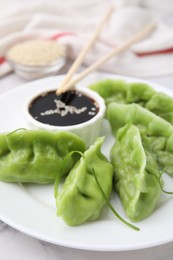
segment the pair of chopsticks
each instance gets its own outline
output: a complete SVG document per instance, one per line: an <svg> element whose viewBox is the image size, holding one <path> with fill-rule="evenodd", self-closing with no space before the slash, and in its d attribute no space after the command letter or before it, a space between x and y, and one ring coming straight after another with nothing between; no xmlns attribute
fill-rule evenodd
<svg viewBox="0 0 173 260"><path fill-rule="evenodd" d="M151 23L146 26L136 33L126 41L119 46L114 49L109 53L99 60L87 68L77 76L74 79L73 77L75 73L81 64L85 56L93 45L97 39L103 27L109 18L112 13L114 7L110 6L107 11L101 22L95 31L91 38L84 47L72 65L66 76L55 93L58 95L65 92L71 88L75 86L74 85L85 77L90 73L94 71L109 60L114 56L124 51L134 43L138 42L146 36L155 28L155 24Z"/></svg>

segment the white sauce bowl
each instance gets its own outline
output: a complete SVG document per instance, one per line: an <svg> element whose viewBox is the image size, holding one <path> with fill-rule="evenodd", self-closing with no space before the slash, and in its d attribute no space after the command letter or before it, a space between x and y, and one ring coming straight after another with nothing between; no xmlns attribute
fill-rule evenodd
<svg viewBox="0 0 173 260"><path fill-rule="evenodd" d="M76 86L75 90L76 90L87 96L93 100L98 104L99 109L97 114L89 120L85 122L74 125L64 126L57 126L43 123L37 120L30 114L29 109L30 105L35 98L46 92L45 90L30 98L29 98L25 104L24 109L24 116L26 120L29 127L29 128L36 129L41 129L53 131L69 131L81 137L85 141L87 146L89 146L94 143L95 139L100 135L103 121L105 115L106 107L103 98L101 97L95 92L87 88L77 88ZM54 91L56 91L53 89L48 89L47 92Z"/></svg>

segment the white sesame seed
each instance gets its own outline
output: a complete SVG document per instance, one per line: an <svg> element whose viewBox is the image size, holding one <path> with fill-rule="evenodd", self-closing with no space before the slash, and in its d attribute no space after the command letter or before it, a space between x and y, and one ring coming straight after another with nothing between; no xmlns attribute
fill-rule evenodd
<svg viewBox="0 0 173 260"><path fill-rule="evenodd" d="M65 51L64 47L56 42L48 40L32 40L28 41L25 41L25 42L14 45L7 53L7 58L19 64L31 66L42 65L55 61L61 57L65 55Z"/></svg>

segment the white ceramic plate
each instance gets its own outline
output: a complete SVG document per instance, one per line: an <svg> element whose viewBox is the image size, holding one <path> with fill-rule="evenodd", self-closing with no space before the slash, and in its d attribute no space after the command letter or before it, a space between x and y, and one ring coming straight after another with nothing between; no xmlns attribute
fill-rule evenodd
<svg viewBox="0 0 173 260"><path fill-rule="evenodd" d="M17 229L36 238L56 244L69 247L88 250L107 251L121 251L151 247L169 242L173 240L173 196L163 195L157 208L151 216L135 225L140 228L140 231L135 231L125 225L115 218L109 210L105 208L100 219L94 222L75 227L70 227L65 224L61 218L56 216L56 210L53 192L53 185L22 185L0 182L0 219L4 221L8 224ZM0 132L7 132L26 126L22 111L25 100L30 96L40 91L50 88L56 88L63 77L52 77L28 83L5 94L0 97ZM106 121L103 128L103 133L106 137L106 141L103 147L103 151L108 157L110 148L114 141ZM87 85L95 81L96 82L102 78L116 77L105 74L92 74L80 84ZM125 218L127 219L124 213L118 198L114 194L112 198L112 202L117 211ZM165 181L168 188L173 190L173 179L166 177ZM170 90L161 87L156 85L150 84L157 89L165 92L173 96ZM134 82L139 80L117 76L117 78L122 78L128 81Z"/></svg>

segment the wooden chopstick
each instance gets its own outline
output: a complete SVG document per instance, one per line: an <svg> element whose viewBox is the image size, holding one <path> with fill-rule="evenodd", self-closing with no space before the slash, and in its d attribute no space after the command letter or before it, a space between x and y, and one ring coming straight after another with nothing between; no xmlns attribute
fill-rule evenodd
<svg viewBox="0 0 173 260"><path fill-rule="evenodd" d="M105 14L100 23L94 32L90 39L84 47L75 61L72 65L66 76L60 85L56 92L56 94L60 94L60 93L64 92L64 86L70 81L74 74L81 64L85 56L93 45L97 39L100 33L103 28L103 27L109 18L113 10L113 6L109 6L109 7Z"/></svg>
<svg viewBox="0 0 173 260"><path fill-rule="evenodd" d="M63 91L65 92L66 91L76 84L78 82L88 75L90 73L94 71L109 60L114 56L122 52L127 49L134 43L138 42L138 41L143 39L146 36L152 31L153 31L156 26L154 23L151 23L149 24L136 33L126 41L119 46L114 49L109 53L99 60L87 68L77 76L69 82L63 87Z"/></svg>

